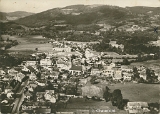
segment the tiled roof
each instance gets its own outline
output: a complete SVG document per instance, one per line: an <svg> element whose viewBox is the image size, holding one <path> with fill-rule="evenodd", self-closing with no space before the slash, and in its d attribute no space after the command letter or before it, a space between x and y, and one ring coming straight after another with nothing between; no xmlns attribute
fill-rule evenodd
<svg viewBox="0 0 160 114"><path fill-rule="evenodd" d="M82 66L74 66L74 65L69 69L72 70L77 70L82 71Z"/></svg>

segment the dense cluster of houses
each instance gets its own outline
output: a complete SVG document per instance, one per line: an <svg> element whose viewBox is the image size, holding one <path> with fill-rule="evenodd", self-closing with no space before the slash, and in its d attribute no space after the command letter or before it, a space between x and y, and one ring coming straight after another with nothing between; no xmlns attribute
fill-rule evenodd
<svg viewBox="0 0 160 114"><path fill-rule="evenodd" d="M71 49L73 43L69 43L59 42L57 43L53 43L53 48L52 52L48 52L42 53L38 52L31 55L32 60L23 61L23 63L17 67L9 69L5 71L0 69L1 83L2 83L1 96L4 96L0 99L2 100L1 104L5 113L5 111L14 112L19 109L22 112L26 112L30 113L37 112L49 112L47 113L56 112L55 107L60 106L59 103L66 104L69 100L67 96L76 97L82 95L81 86L87 83L87 80L84 81L85 78L95 76L99 78L103 78L110 79L116 81L132 81L133 69L124 67L122 65L113 63L106 63L102 58L103 53L92 51L91 49L87 48L85 44L81 44L80 46L83 46L83 53L78 52L78 48L74 50ZM140 73L140 77L142 77L145 81L146 77L145 72L145 68L141 67L138 69ZM18 102L20 105L16 106Z"/></svg>

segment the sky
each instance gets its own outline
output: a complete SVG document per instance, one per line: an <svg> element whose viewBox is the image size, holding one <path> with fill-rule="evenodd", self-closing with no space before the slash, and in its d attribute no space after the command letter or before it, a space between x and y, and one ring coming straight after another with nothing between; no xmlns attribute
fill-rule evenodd
<svg viewBox="0 0 160 114"><path fill-rule="evenodd" d="M49 9L60 7L64 7L70 5L82 4L87 5L98 4L111 5L123 7L130 6L145 6L156 7L160 7L160 0L0 0L0 12L9 12L20 11L24 11L36 13L48 10Z"/></svg>

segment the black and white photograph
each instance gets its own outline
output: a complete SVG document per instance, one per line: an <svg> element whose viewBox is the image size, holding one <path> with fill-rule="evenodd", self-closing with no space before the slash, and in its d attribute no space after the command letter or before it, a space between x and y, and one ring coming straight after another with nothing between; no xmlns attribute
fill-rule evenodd
<svg viewBox="0 0 160 114"><path fill-rule="evenodd" d="M86 114L160 114L160 0L0 0L0 114Z"/></svg>

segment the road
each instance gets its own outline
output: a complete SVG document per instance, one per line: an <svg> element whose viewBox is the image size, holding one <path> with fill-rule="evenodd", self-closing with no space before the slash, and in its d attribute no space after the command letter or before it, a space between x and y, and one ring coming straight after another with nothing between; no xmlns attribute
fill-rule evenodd
<svg viewBox="0 0 160 114"><path fill-rule="evenodd" d="M24 89L27 85L29 80L26 80L26 81L22 83L20 88L19 89L17 93L18 95L19 93L20 97L16 98L15 103L14 101L15 104L13 108L12 113L17 113L18 114L19 113L19 109L24 99Z"/></svg>

